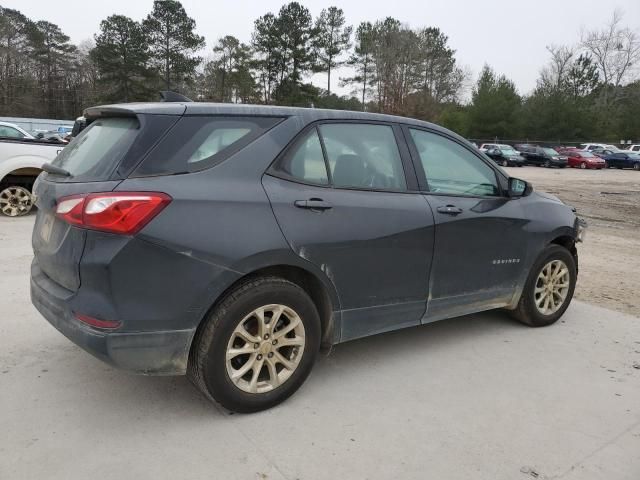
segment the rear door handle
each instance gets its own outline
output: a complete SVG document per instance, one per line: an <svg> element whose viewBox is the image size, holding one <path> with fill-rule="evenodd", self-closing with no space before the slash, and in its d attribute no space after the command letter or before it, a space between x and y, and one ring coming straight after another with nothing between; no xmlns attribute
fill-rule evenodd
<svg viewBox="0 0 640 480"><path fill-rule="evenodd" d="M293 203L296 207L301 208L313 210L327 210L332 208L332 205L328 202L321 199L313 198L308 200L297 200Z"/></svg>
<svg viewBox="0 0 640 480"><path fill-rule="evenodd" d="M439 213L451 215L457 215L461 213L462 213L462 209L453 205L447 205L445 206L441 206L436 209Z"/></svg>

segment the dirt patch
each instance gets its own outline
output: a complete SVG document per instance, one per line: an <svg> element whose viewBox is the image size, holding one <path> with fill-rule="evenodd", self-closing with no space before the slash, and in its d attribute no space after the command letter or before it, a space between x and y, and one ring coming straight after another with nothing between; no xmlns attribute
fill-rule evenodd
<svg viewBox="0 0 640 480"><path fill-rule="evenodd" d="M552 193L568 204L575 206L579 215L587 220L589 226L585 242L579 246L580 273L575 298L640 317L640 299L638 294L640 290L640 172L629 170L611 170L548 169L535 167L505 168L512 175L532 182L535 189Z"/></svg>

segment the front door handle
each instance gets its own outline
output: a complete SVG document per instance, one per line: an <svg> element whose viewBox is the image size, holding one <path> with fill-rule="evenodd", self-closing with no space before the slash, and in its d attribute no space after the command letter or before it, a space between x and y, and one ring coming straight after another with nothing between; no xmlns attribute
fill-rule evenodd
<svg viewBox="0 0 640 480"><path fill-rule="evenodd" d="M445 206L441 206L436 209L439 213L451 215L457 215L461 213L462 213L462 209L453 205L447 205Z"/></svg>
<svg viewBox="0 0 640 480"><path fill-rule="evenodd" d="M296 200L294 203L295 206L299 208L314 210L319 210L321 211L331 209L332 205L328 202L321 199L315 198L307 200Z"/></svg>

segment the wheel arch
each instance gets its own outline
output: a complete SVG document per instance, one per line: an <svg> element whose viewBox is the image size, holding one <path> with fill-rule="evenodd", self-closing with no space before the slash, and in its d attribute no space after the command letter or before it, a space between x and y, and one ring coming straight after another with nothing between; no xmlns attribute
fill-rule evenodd
<svg viewBox="0 0 640 480"><path fill-rule="evenodd" d="M285 279L301 287L309 296L318 310L321 323L321 344L324 349L328 349L333 345L339 342L340 332L340 305L337 293L330 279L324 277L308 268L291 263L275 263L258 266L238 277L221 292L211 304L204 315L200 320L194 333L189 350L193 349L195 345L194 339L198 339L198 334L204 326L209 315L224 299L231 292L242 284L259 277L273 276Z"/></svg>
<svg viewBox="0 0 640 480"><path fill-rule="evenodd" d="M564 234L556 237L549 243L561 246L565 248L570 252L574 259L576 268L576 274L578 271L578 258L575 238L573 236Z"/></svg>

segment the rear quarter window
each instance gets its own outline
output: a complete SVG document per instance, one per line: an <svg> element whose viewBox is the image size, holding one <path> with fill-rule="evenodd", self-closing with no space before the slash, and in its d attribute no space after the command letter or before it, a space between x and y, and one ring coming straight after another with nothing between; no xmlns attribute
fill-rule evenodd
<svg viewBox="0 0 640 480"><path fill-rule="evenodd" d="M282 120L282 118L270 117L196 116L186 116L181 118L149 155L136 169L132 176L169 175L199 171L210 167L226 159L262 135L268 130Z"/></svg>

